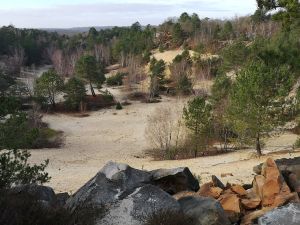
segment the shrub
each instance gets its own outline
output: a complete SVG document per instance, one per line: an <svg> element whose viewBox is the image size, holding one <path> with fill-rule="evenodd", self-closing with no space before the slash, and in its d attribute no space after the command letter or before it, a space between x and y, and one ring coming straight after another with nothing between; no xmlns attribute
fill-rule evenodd
<svg viewBox="0 0 300 225"><path fill-rule="evenodd" d="M123 108L120 102L119 101L116 105L116 110L122 110Z"/></svg>
<svg viewBox="0 0 300 225"><path fill-rule="evenodd" d="M296 148L300 148L300 139L299 136L294 144L295 149Z"/></svg>
<svg viewBox="0 0 300 225"><path fill-rule="evenodd" d="M34 166L29 165L28 160L31 156L30 153L24 150L9 150L11 151L6 151L0 154L0 189L9 188L14 185L27 184L35 183L40 184L47 182L50 178L47 172L43 172L48 164L48 160L45 161L45 163L38 165L32 165Z"/></svg>
<svg viewBox="0 0 300 225"><path fill-rule="evenodd" d="M107 90L106 89L103 93L102 91L102 95L105 102L113 102L114 100L114 98L112 94Z"/></svg>
<svg viewBox="0 0 300 225"><path fill-rule="evenodd" d="M123 78L127 75L126 73L122 73L118 72L117 74L106 79L106 82L108 86L119 86L123 85Z"/></svg>
<svg viewBox="0 0 300 225"><path fill-rule="evenodd" d="M35 141L39 136L39 129L37 128L32 128L29 123L28 120L27 115L24 113L18 113L11 115L5 122L1 123L0 124L0 149L18 149L31 148L33 145Z"/></svg>

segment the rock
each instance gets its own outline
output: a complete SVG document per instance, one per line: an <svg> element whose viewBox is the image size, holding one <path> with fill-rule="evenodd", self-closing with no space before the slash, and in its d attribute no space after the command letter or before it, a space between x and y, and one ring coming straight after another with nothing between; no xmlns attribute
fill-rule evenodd
<svg viewBox="0 0 300 225"><path fill-rule="evenodd" d="M117 202L113 203L107 211L99 218L97 218L95 224L98 225L143 225L148 216L164 211L180 212L180 206L178 202L171 196L157 187L151 185L147 185L142 187L137 188L130 194L123 199Z"/></svg>
<svg viewBox="0 0 300 225"><path fill-rule="evenodd" d="M253 198L249 199L243 199L242 198L241 203L243 207L244 208L248 210L250 210L255 209L259 207L261 202L260 198Z"/></svg>
<svg viewBox="0 0 300 225"><path fill-rule="evenodd" d="M211 198L203 197L187 197L183 198L178 201L182 209L184 214L191 217L197 222L195 225L229 225L230 223L222 207L219 202Z"/></svg>
<svg viewBox="0 0 300 225"><path fill-rule="evenodd" d="M265 206L269 206L273 204L275 200L276 195L278 195L280 191L280 185L277 180L269 180L264 183L262 191L263 192L262 201L262 205Z"/></svg>
<svg viewBox="0 0 300 225"><path fill-rule="evenodd" d="M60 193L56 194L56 204L60 206L64 206L69 198L70 198L70 195L66 192L64 193Z"/></svg>
<svg viewBox="0 0 300 225"><path fill-rule="evenodd" d="M253 188L248 190L247 191L247 195L243 197L245 198L241 200L241 203L244 209L249 210L255 209L259 207L261 204L261 199Z"/></svg>
<svg viewBox="0 0 300 225"><path fill-rule="evenodd" d="M182 191L184 192L180 192L172 196L174 198L177 200L178 200L184 197L188 197L190 196L195 197L199 197L199 194L196 192L186 191Z"/></svg>
<svg viewBox="0 0 300 225"><path fill-rule="evenodd" d="M94 221L87 221L94 225L142 225L145 221L145 216L151 216L151 215L167 211L177 212L181 211L179 204L175 199L166 192L176 193L182 190L199 190L199 182L193 177L188 168L181 168L169 170L157 170L149 172L135 169L127 165L109 162L98 173L72 196L67 201L65 207L71 211L74 215L92 215L88 217Z"/></svg>
<svg viewBox="0 0 300 225"><path fill-rule="evenodd" d="M300 204L298 203L293 203L279 208L277 208L267 213L258 219L258 224L261 225L299 225L300 223Z"/></svg>
<svg viewBox="0 0 300 225"><path fill-rule="evenodd" d="M240 202L240 200L237 195L233 194L224 194L218 199L231 222L237 222L239 219L241 215Z"/></svg>
<svg viewBox="0 0 300 225"><path fill-rule="evenodd" d="M135 189L148 183L151 183L151 174L148 172L134 169L129 166L124 164L119 164L110 162L104 166L95 176L82 187L72 196L67 200L66 207L72 211L76 210L78 208L87 207L85 206L94 207L100 207L114 202L125 197Z"/></svg>
<svg viewBox="0 0 300 225"><path fill-rule="evenodd" d="M233 185L231 188L232 191L240 196L246 196L247 194L247 192L242 186L238 185Z"/></svg>
<svg viewBox="0 0 300 225"><path fill-rule="evenodd" d="M243 184L242 187L246 190L250 189L254 186L251 184Z"/></svg>
<svg viewBox="0 0 300 225"><path fill-rule="evenodd" d="M296 203L300 203L298 194L294 192L295 193L291 193L283 195L277 195L275 198L274 202L272 206L274 207L278 207L286 204L287 203L291 202Z"/></svg>
<svg viewBox="0 0 300 225"><path fill-rule="evenodd" d="M275 161L280 171L288 171L293 172L296 176L299 181L300 177L300 157L294 157L296 158L286 159L279 159ZM259 164L253 168L253 171L257 174L261 174L263 164Z"/></svg>
<svg viewBox="0 0 300 225"><path fill-rule="evenodd" d="M260 197L260 199L263 199L263 186L265 182L265 177L261 175L257 175L257 177L256 175L253 181L253 191L256 195Z"/></svg>
<svg viewBox="0 0 300 225"><path fill-rule="evenodd" d="M264 208L260 210L258 210L251 212L250 213L245 215L242 219L240 225L251 225L255 224L252 222L258 219L258 218L262 216L268 212L272 210L273 209L269 207L265 207L267 208Z"/></svg>
<svg viewBox="0 0 300 225"><path fill-rule="evenodd" d="M234 176L233 175L232 173L222 173L221 176L222 178L230 176Z"/></svg>
<svg viewBox="0 0 300 225"><path fill-rule="evenodd" d="M225 186L216 176L212 175L212 181L215 187L218 187L224 190L225 188Z"/></svg>
<svg viewBox="0 0 300 225"><path fill-rule="evenodd" d="M207 197L211 197L217 199L218 199L223 191L224 190L218 187L214 187L212 182L207 183L203 184L198 192L197 192L199 196Z"/></svg>
<svg viewBox="0 0 300 225"><path fill-rule="evenodd" d="M288 182L289 186L292 190L293 191L297 192L300 196L300 179L298 179L296 174L292 173L290 174L289 174L288 178Z"/></svg>
<svg viewBox="0 0 300 225"><path fill-rule="evenodd" d="M185 167L186 168L166 169L162 169L151 171L153 183L154 185L159 187L164 190L170 194L175 194L182 191L195 191L195 192L199 190L199 183L192 174L189 169Z"/></svg>
<svg viewBox="0 0 300 225"><path fill-rule="evenodd" d="M28 184L30 185L23 185L17 186L9 190L9 193L12 194L27 194L33 198L34 199L47 204L48 205L54 205L56 202L56 198L54 190L51 188L50 187L33 184Z"/></svg>

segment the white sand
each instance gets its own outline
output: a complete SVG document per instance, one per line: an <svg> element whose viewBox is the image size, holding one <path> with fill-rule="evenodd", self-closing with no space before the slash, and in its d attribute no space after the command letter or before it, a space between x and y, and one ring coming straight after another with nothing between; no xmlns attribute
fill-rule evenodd
<svg viewBox="0 0 300 225"><path fill-rule="evenodd" d="M31 162L35 163L39 163L46 159L51 160L47 170L52 178L49 184L58 192L68 192L73 193L87 181L92 178L109 160L126 163L136 168L149 170L161 168L168 168L188 166L194 174L201 175L204 182L210 179L213 174L219 176L223 173L233 173L234 177L221 178L223 182L247 183L251 182L253 177L252 167L264 161L266 157L260 159L253 157L254 150L244 150L229 154L188 160L172 161L153 161L149 158L143 157L143 151L149 146L145 139L144 134L147 118L156 107L160 107L163 104L176 104L176 100L164 98L163 103L153 104L145 104L136 102L120 111L113 109L106 109L91 113L89 117L81 118L73 117L65 115L44 115L44 121L49 123L51 128L63 130L66 138L64 147L57 149L31 150L32 156ZM280 138L273 138L274 140L267 144L271 145L276 141L276 145L292 145L298 136L289 134L285 134ZM273 158L291 157L300 156L300 152L291 154L276 154ZM120 99L121 96L118 90L112 90Z"/></svg>

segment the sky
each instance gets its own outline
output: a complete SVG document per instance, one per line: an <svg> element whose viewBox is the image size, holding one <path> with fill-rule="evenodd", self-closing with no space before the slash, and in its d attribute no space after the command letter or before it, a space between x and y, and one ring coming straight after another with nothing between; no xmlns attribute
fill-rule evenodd
<svg viewBox="0 0 300 225"><path fill-rule="evenodd" d="M0 0L0 26L9 25L11 24L20 28L64 28L79 27L102 26L127 26L132 24L138 20L143 26L149 24L154 25L159 24L168 18L178 16L183 12L193 13L197 13L200 18L217 18L222 19L251 14L256 10L256 0Z"/></svg>

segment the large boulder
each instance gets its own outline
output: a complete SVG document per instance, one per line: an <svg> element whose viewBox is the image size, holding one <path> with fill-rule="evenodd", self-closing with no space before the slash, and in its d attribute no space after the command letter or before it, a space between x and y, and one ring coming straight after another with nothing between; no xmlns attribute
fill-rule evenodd
<svg viewBox="0 0 300 225"><path fill-rule="evenodd" d="M101 207L114 202L125 197L135 189L144 185L151 182L151 174L148 172L134 169L127 165L110 162L104 166L95 176L76 192L73 196L68 199L66 203L66 207L72 211L76 210L77 208L88 207Z"/></svg>
<svg viewBox="0 0 300 225"><path fill-rule="evenodd" d="M175 194L184 191L198 191L199 189L199 183L192 174L188 168L184 167L180 168L170 169L162 169L151 171L153 183L154 185L159 187L170 194Z"/></svg>
<svg viewBox="0 0 300 225"><path fill-rule="evenodd" d="M157 170L149 172L135 169L125 164L121 164L109 162L89 181L72 196L66 202L65 207L71 211L77 218L88 215L88 223L95 225L132 225L139 225L144 223L147 216L167 211L175 211L175 213L180 211L179 203L169 194L174 194L181 191L194 190L198 190L199 186L198 182L187 168L181 168L169 170Z"/></svg>
<svg viewBox="0 0 300 225"><path fill-rule="evenodd" d="M258 219L258 224L261 225L299 225L300 223L300 204L298 203L293 203L279 208L277 208L267 213Z"/></svg>
<svg viewBox="0 0 300 225"><path fill-rule="evenodd" d="M196 221L196 225L227 225L231 224L225 213L222 207L219 202L211 198L203 197L185 197L178 200L178 201L182 209L184 214L192 218Z"/></svg>
<svg viewBox="0 0 300 225"><path fill-rule="evenodd" d="M18 195L27 195L31 197L33 199L43 203L47 205L52 205L56 204L56 196L54 190L50 187L33 184L29 184L27 185L23 185L17 186L9 190L9 194Z"/></svg>
<svg viewBox="0 0 300 225"><path fill-rule="evenodd" d="M147 219L147 217L156 214L166 211L173 212L180 212L180 206L176 200L171 196L157 187L151 185L147 185L142 187L137 188L129 195L123 199L113 204L101 217L96 219L95 225L142 225Z"/></svg>

